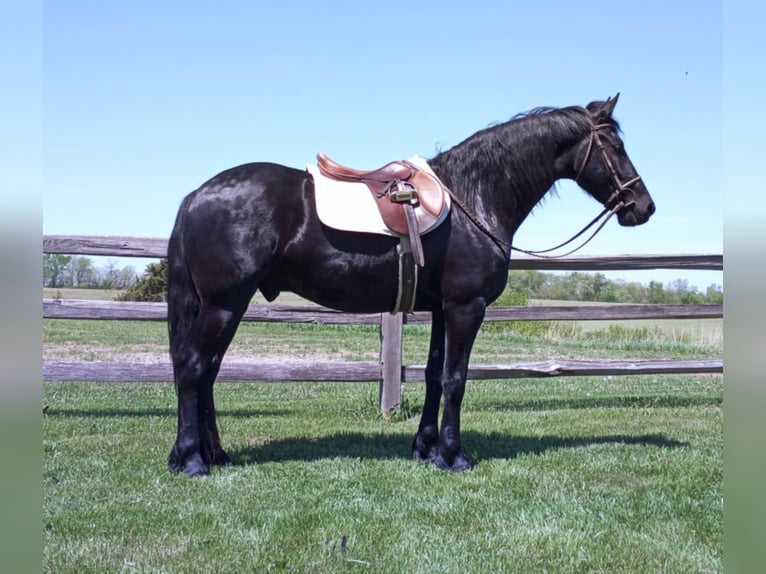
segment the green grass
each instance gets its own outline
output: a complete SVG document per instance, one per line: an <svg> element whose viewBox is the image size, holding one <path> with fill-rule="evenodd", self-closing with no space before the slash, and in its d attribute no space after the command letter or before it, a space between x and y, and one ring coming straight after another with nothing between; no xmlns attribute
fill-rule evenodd
<svg viewBox="0 0 766 574"><path fill-rule="evenodd" d="M463 444L476 467L457 476L415 463L408 455L423 401L423 384L404 385L401 411L388 422L379 414L377 384L355 383L217 384L216 398L223 441L234 463L199 481L169 474L165 462L175 436L175 397L172 384L45 383L43 416L44 564L45 572L360 572L717 572L722 570L722 424L723 376L651 376L585 377L470 382L463 407ZM719 320L700 324L700 336L676 334L664 321L635 326L612 322L600 329L582 329L582 324L554 323L541 330L526 331L513 324L485 325L476 340L472 362L509 362L557 357L596 358L689 358L722 356ZM375 360L380 351L377 327L247 323L241 326L227 358L258 357ZM163 322L43 320L44 360L133 360L143 354L167 361L167 333ZM422 364L427 354L429 327L405 326L405 364Z"/></svg>
<svg viewBox="0 0 766 574"><path fill-rule="evenodd" d="M464 406L464 444L477 467L456 476L413 462L408 454L417 418L385 423L376 410L377 385L340 383L218 384L217 401L224 443L234 464L198 481L169 474L164 464L175 434L175 397L171 384L46 383L45 387L44 442L44 569L48 572L687 572L720 572L722 557L722 378L679 376L496 381L470 382ZM407 384L405 402L422 405L422 384Z"/></svg>

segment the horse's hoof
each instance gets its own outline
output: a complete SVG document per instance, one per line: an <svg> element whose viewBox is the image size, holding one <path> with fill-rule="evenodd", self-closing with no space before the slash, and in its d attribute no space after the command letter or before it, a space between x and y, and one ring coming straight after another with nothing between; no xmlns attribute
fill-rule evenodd
<svg viewBox="0 0 766 574"><path fill-rule="evenodd" d="M179 473L184 468L174 446L168 458L168 468L171 473Z"/></svg>
<svg viewBox="0 0 766 574"><path fill-rule="evenodd" d="M185 461L183 469L184 474L191 477L204 476L209 475L209 467L204 462L201 456L195 453Z"/></svg>
<svg viewBox="0 0 766 574"><path fill-rule="evenodd" d="M433 429L429 429L425 431L419 431L412 443L412 454L414 459L421 463L433 463L438 454L438 433Z"/></svg>
<svg viewBox="0 0 766 574"><path fill-rule="evenodd" d="M229 456L225 451L221 449L214 454L211 464L217 466L231 466L232 462Z"/></svg>
<svg viewBox="0 0 766 574"><path fill-rule="evenodd" d="M436 447L434 447L425 450L427 451L424 453L417 449L413 449L412 455L415 460L422 464L430 463L434 462L437 456L437 451Z"/></svg>
<svg viewBox="0 0 766 574"><path fill-rule="evenodd" d="M435 457L434 463L439 469L454 472L463 472L472 469L472 465L469 459L461 452L454 456L452 462L448 463L441 454Z"/></svg>
<svg viewBox="0 0 766 574"><path fill-rule="evenodd" d="M209 475L209 468L204 462L199 454L195 454L187 458L185 462L182 463L174 452L172 452L169 458L168 464L169 472L176 473L182 472L186 475L191 477L200 476L205 476Z"/></svg>

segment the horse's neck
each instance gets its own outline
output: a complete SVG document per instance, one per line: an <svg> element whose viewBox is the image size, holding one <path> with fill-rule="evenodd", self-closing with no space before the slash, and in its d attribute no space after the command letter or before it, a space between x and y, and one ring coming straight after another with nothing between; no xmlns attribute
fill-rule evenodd
<svg viewBox="0 0 766 574"><path fill-rule="evenodd" d="M554 122L545 114L518 120L526 122L537 122L536 129L523 131L526 135L520 137L521 130L511 122L497 128L497 132L492 134L493 142L485 133L482 145L494 147L491 154L466 153L461 147L477 144L468 140L434 159L433 167L441 177L441 170L449 174L454 191L466 200L469 205L499 236L510 239L524 220L559 179L573 176L574 145L585 135L580 136L554 129Z"/></svg>

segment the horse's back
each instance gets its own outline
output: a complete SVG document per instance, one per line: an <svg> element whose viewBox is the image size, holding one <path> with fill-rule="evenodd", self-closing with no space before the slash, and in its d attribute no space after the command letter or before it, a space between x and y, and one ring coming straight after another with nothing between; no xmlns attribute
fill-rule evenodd
<svg viewBox="0 0 766 574"><path fill-rule="evenodd" d="M186 207L189 212L202 208L204 210L216 207L218 212L246 207L247 203L255 201L272 201L276 198L287 201L293 195L300 194L302 186L307 176L305 171L273 163L260 162L243 164L223 171L209 179L189 195Z"/></svg>

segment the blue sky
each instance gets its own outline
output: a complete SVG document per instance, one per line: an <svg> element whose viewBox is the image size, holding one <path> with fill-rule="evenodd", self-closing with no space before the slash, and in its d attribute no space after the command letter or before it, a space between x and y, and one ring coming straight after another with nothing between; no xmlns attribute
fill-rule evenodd
<svg viewBox="0 0 766 574"><path fill-rule="evenodd" d="M181 198L221 170L250 161L271 161L302 168L321 150L343 163L365 168L417 154L429 157L488 125L537 106L583 105L621 92L615 115L622 125L627 151L656 201L658 211L647 225L629 229L612 222L582 253L721 253L723 249L723 11L721 1L687 1L407 2L395 0L375 4L359 2L110 2L74 0L44 3L43 48L43 233L48 234L93 234L168 237ZM600 206L571 182L562 182L557 192L523 224L513 243L528 249L547 248L569 237L599 212ZM617 272L609 275L637 281L685 279L700 289L723 282L721 272L670 271Z"/></svg>

